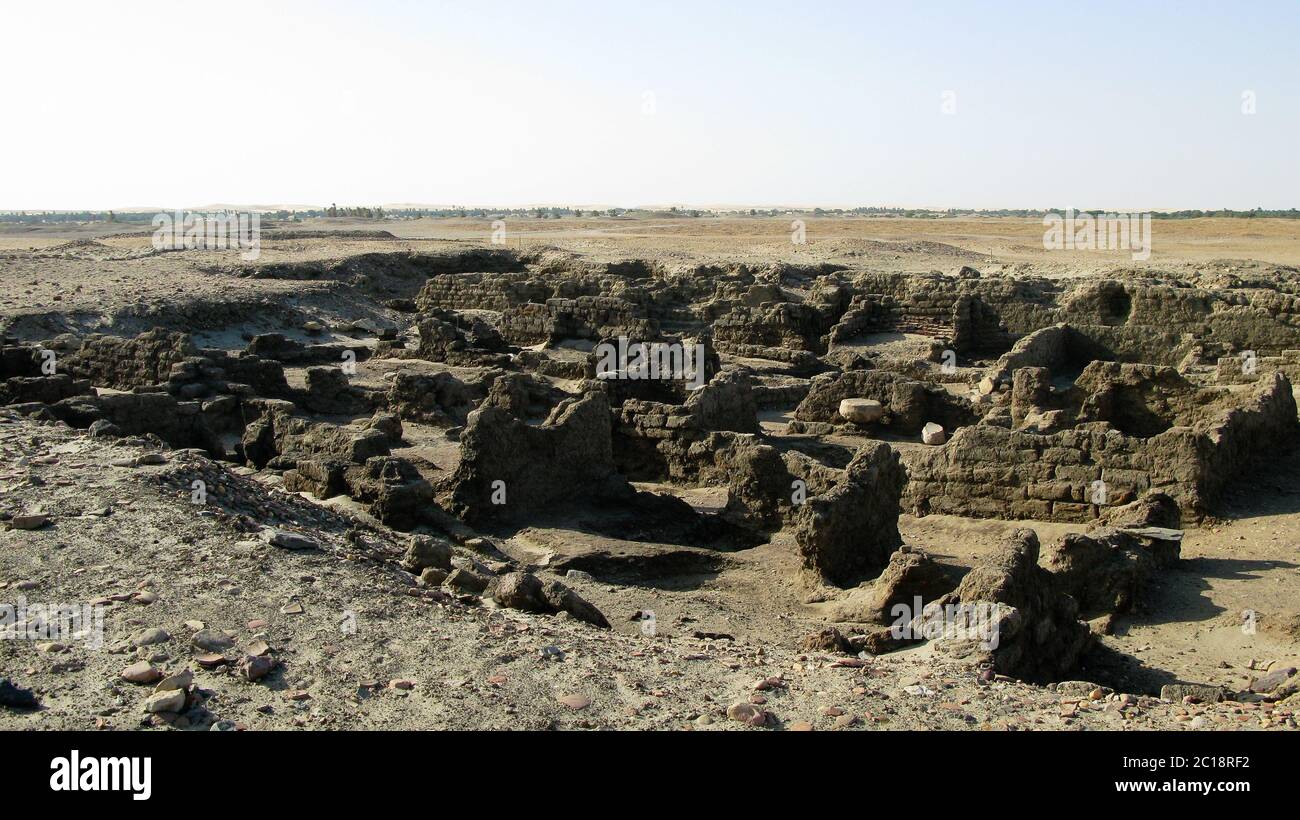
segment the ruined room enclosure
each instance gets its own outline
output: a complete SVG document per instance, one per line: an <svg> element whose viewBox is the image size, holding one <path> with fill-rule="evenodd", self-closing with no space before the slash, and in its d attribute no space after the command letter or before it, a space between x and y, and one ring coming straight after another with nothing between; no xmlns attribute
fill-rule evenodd
<svg viewBox="0 0 1300 820"><path fill-rule="evenodd" d="M887 628L899 603L988 603L998 606L1006 640L978 659L997 673L1038 681L1067 679L1117 616L1142 611L1148 585L1177 567L1183 529L1215 515L1225 492L1293 446L1298 422L1291 381L1300 363L1300 298L1270 276L1191 277L1147 271L1083 280L983 274L967 266L948 273L882 273L839 265L675 265L637 260L600 264L557 251L476 250L442 254L376 253L329 262L232 267L212 275L303 283L305 290L217 305L187 303L133 310L99 321L107 333L87 333L83 316L21 317L7 327L0 402L33 418L61 422L99 437L153 440L165 447L200 451L224 469L348 513L373 526L417 535L406 567L432 588L609 623L559 581L568 571L672 592L709 584L758 549L790 556L804 613L828 622L812 644L832 651L880 653L904 646ZM940 561L899 534L901 514L1026 521L992 553ZM649 379L631 369L601 369L602 350L641 343L701 351L697 385L673 371ZM1033 533L1034 522L1073 523L1082 529L1050 542ZM480 557L451 563L452 545Z"/></svg>

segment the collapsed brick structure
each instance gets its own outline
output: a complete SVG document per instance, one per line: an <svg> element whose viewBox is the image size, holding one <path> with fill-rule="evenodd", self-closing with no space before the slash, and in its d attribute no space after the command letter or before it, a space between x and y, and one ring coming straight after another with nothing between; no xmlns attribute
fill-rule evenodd
<svg viewBox="0 0 1300 820"><path fill-rule="evenodd" d="M461 436L461 459L456 471L439 490L448 508L471 523L506 517L517 518L583 494L594 500L607 493L617 478L611 444L611 417L608 402L601 392L592 392L560 404L542 426L534 428L500 407L486 406L472 412Z"/></svg>
<svg viewBox="0 0 1300 820"><path fill-rule="evenodd" d="M950 513L988 517L1086 522L1097 518L1107 506L1126 504L1152 488L1175 498L1191 519L1200 518L1235 477L1295 441L1297 430L1296 407L1290 382L1280 372L1244 396L1217 393L1217 405L1187 404L1182 417L1168 404L1169 394L1188 398L1189 385L1177 383L1177 374L1145 368L1146 378L1126 378L1144 371L1098 363L1081 381L1083 399L1076 412L1082 416L1079 425L1043 433L984 423L961 428L943 448L909 453L906 460L910 477L904 506L919 513Z"/></svg>
<svg viewBox="0 0 1300 820"><path fill-rule="evenodd" d="M294 269L268 265L248 275L334 279L368 295L384 294L397 318L359 326L375 340L301 341L290 331L253 336L244 350L200 349L187 334L159 328L129 339L94 335L4 345L0 402L103 435L149 435L260 471L287 490L323 498L346 494L391 528L465 534L473 528L520 527L564 507L625 505L665 538L667 518L687 520L702 544L721 549L724 524L762 540L783 535L814 583L849 588L836 617L879 625L903 601L994 604L1006 641L984 657L999 672L1043 681L1067 674L1087 645L1079 619L1140 609L1148 585L1177 560L1177 528L1210 512L1230 482L1293 442L1298 429L1291 382L1300 370L1300 299L1267 277L1124 271L1083 279L983 274L967 266L950 274L874 272L837 265L669 265L638 260L593 263L551 251L524 253L495 249L446 254L377 254ZM1042 550L1032 533L1019 533L960 583L934 559L904 547L897 522L900 511L1095 524ZM602 371L599 345L616 340L705 346L704 384ZM538 611L584 611L562 592L522 573L492 587L505 604ZM666 492L637 494L629 481L726 490L722 511L702 513ZM402 449L411 431L438 440L437 464ZM881 405L858 424L839 415L845 399ZM469 589L491 573L447 566ZM343 363L371 364L368 381L355 380ZM876 352L900 339L902 352ZM42 366L54 352L56 373Z"/></svg>

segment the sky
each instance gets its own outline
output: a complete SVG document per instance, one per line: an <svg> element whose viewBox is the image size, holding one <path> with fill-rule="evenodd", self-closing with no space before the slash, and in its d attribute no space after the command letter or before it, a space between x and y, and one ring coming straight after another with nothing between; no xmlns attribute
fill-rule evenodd
<svg viewBox="0 0 1300 820"><path fill-rule="evenodd" d="M560 206L1080 207L1122 209L1300 208L1300 2L868 2L538 2L299 2L224 0L220 3L0 2L0 209L195 208L206 204Z"/></svg>

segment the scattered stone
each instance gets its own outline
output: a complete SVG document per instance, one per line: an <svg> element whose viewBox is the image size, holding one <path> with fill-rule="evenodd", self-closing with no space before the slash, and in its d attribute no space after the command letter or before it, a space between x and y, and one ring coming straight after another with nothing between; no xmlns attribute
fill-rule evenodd
<svg viewBox="0 0 1300 820"><path fill-rule="evenodd" d="M1271 671L1267 674L1253 681L1250 685L1250 691L1258 694L1271 695L1282 689L1297 671L1295 667L1283 667ZM1296 686L1291 686L1290 689L1294 690Z"/></svg>
<svg viewBox="0 0 1300 820"><path fill-rule="evenodd" d="M476 595L484 592L490 583L489 579L471 570L463 568L455 568L444 581L447 586L467 593Z"/></svg>
<svg viewBox="0 0 1300 820"><path fill-rule="evenodd" d="M273 670L276 664L274 659L265 655L254 655L250 654L244 656L238 665L237 670L244 679L251 682L263 678Z"/></svg>
<svg viewBox="0 0 1300 820"><path fill-rule="evenodd" d="M427 535L413 535L410 540L408 548L401 561L402 567L417 575L430 568L438 569L447 573L451 572L452 546L447 540Z"/></svg>
<svg viewBox="0 0 1300 820"><path fill-rule="evenodd" d="M35 530L43 527L50 522L50 516L42 513L20 514L9 520L8 524L11 529L28 530Z"/></svg>
<svg viewBox="0 0 1300 820"><path fill-rule="evenodd" d="M147 661L140 661L123 669L120 673L121 678L129 682L140 684L153 684L163 677L163 672Z"/></svg>
<svg viewBox="0 0 1300 820"><path fill-rule="evenodd" d="M848 398L840 401L838 408L838 414L846 420L858 424L866 425L878 422L884 415L885 411L884 407L879 401L862 398Z"/></svg>
<svg viewBox="0 0 1300 820"><path fill-rule="evenodd" d="M418 582L422 587L433 588L441 586L446 580L448 576L448 572L443 569L432 567L426 567L420 574Z"/></svg>
<svg viewBox="0 0 1300 820"><path fill-rule="evenodd" d="M222 632L211 629L204 629L194 634L191 639L192 644L198 648L210 652L222 652L234 645L234 639Z"/></svg>
<svg viewBox="0 0 1300 820"><path fill-rule="evenodd" d="M493 600L500 606L530 612L553 614L565 611L577 619L604 629L610 628L609 622L599 610L573 591L556 580L543 582L531 573L521 571L508 573L493 579L489 592Z"/></svg>
<svg viewBox="0 0 1300 820"><path fill-rule="evenodd" d="M942 426L933 422L927 422L922 429L921 437L924 444L934 446L940 445L944 444L947 440L946 432Z"/></svg>
<svg viewBox="0 0 1300 820"><path fill-rule="evenodd" d="M186 669L165 678L156 685L155 692L163 692L171 690L181 690L188 691L193 683L193 674L190 670Z"/></svg>
<svg viewBox="0 0 1300 820"><path fill-rule="evenodd" d="M768 713L752 703L744 702L737 702L728 707L727 714L729 719L752 726L761 726L766 724L768 719Z"/></svg>
<svg viewBox="0 0 1300 820"><path fill-rule="evenodd" d="M136 635L132 640L133 645L137 647L142 647L154 645L169 641L171 637L166 631L160 628L149 628Z"/></svg>
<svg viewBox="0 0 1300 820"><path fill-rule="evenodd" d="M178 713L184 708L187 698L187 693L179 688L152 693L144 702L144 711L151 714Z"/></svg>
<svg viewBox="0 0 1300 820"><path fill-rule="evenodd" d="M281 529L269 528L261 531L260 538L267 544L284 549L296 551L303 550L317 550L321 548L319 542L307 536Z"/></svg>

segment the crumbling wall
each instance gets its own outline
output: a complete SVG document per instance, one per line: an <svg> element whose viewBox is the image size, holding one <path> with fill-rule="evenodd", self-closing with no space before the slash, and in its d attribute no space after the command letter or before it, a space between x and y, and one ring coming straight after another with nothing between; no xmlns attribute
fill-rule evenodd
<svg viewBox="0 0 1300 820"><path fill-rule="evenodd" d="M463 425L476 404L485 397L490 382L484 380L465 382L449 372L426 374L399 372L393 379L386 397L387 407L403 419L442 426L454 426Z"/></svg>
<svg viewBox="0 0 1300 820"><path fill-rule="evenodd" d="M241 438L241 449L245 459L250 465L260 469L274 463L284 468L294 468L299 460L333 460L351 464L363 464L371 457L389 455L392 439L384 429L367 426L343 426L314 421L294 415L295 407L291 402L266 399L252 399L243 403L249 420Z"/></svg>
<svg viewBox="0 0 1300 820"><path fill-rule="evenodd" d="M1039 566L1039 540L1033 530L1021 529L1012 534L998 549L972 567L957 589L934 602L935 611L974 613L974 629L959 629L939 642L939 651L988 663L996 673L1038 683L1068 678L1093 640L1087 625L1078 620L1078 603L1063 591L1055 576ZM946 626L954 626L950 617Z"/></svg>
<svg viewBox="0 0 1300 820"><path fill-rule="evenodd" d="M825 493L809 497L795 514L795 539L806 568L813 570L832 583L848 586L879 574L902 541L897 527L900 497L907 479L897 453L885 443L867 444L859 450L844 472L843 478Z"/></svg>
<svg viewBox="0 0 1300 820"><path fill-rule="evenodd" d="M793 351L826 352L821 337L829 331L830 325L828 318L815 307L803 303L782 302L764 304L758 307L737 306L714 322L713 331L716 345L723 353L762 348L775 348Z"/></svg>
<svg viewBox="0 0 1300 820"><path fill-rule="evenodd" d="M668 478L687 479L693 478L698 469L695 446L714 431L757 433L759 429L750 375L744 371L725 371L714 376L705 386L690 394L686 402L678 404L633 399L625 400L614 414L614 456L620 470L629 477L653 480Z"/></svg>
<svg viewBox="0 0 1300 820"><path fill-rule="evenodd" d="M461 459L455 472L438 490L446 508L470 522L516 518L567 501L581 500L591 504L617 480L611 444L611 414L607 399L601 392L592 392L561 403L541 426L532 426L498 407L486 406L472 412L460 437Z"/></svg>
<svg viewBox="0 0 1300 820"><path fill-rule="evenodd" d="M903 502L918 514L944 513L985 517L1085 522L1097 518L1106 506L1129 503L1148 489L1159 489L1175 499L1187 517L1200 518L1233 478L1268 461L1295 441L1297 430L1296 407L1286 376L1278 374L1238 406L1222 412L1212 423L1171 427L1149 438L1128 435L1101 422L1048 434L1012 430L984 423L962 428L943 446L908 452L905 457L911 479Z"/></svg>
<svg viewBox="0 0 1300 820"><path fill-rule="evenodd" d="M87 379L97 386L126 390L139 386L154 385L167 381L171 368L188 358L198 356L198 351L188 334L156 328L129 339L110 336L93 335L86 337L78 351L59 358L58 369L75 377Z"/></svg>
<svg viewBox="0 0 1300 820"><path fill-rule="evenodd" d="M579 296L571 299L563 298L548 299L544 304L529 303L507 308L502 312L501 333L511 343L521 345L550 344L566 339L604 339L622 336L636 341L650 341L661 337L657 321L642 317L637 307L624 299L605 296Z"/></svg>
<svg viewBox="0 0 1300 820"><path fill-rule="evenodd" d="M553 287L543 279L530 272L496 273L479 273L442 274L431 278L422 287L415 302L422 312L437 308L462 309L485 309L501 312L510 307L531 302L543 303L553 295Z"/></svg>

